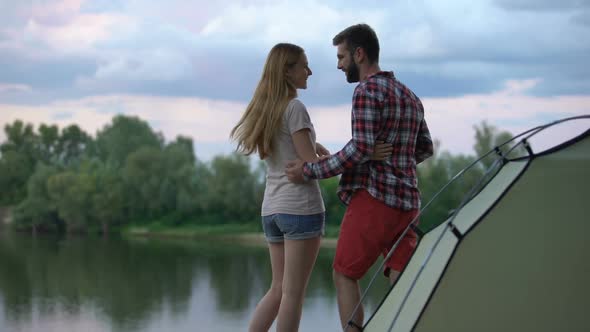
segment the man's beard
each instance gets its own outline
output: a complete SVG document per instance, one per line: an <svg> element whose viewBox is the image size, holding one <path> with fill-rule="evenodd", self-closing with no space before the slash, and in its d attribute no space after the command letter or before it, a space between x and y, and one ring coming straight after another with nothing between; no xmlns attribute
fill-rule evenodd
<svg viewBox="0 0 590 332"><path fill-rule="evenodd" d="M353 61L352 61L348 67L346 73L347 82L352 83L354 83L359 82L360 78L359 69L357 64Z"/></svg>

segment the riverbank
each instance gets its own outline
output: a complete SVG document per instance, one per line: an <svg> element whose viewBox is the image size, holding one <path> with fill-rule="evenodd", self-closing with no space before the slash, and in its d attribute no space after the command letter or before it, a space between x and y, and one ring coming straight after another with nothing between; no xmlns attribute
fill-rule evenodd
<svg viewBox="0 0 590 332"><path fill-rule="evenodd" d="M235 224L188 226L171 227L156 224L145 226L128 226L120 232L125 236L138 237L161 238L196 239L205 239L209 240L214 239L220 241L236 243L252 246L266 246L266 241L259 225L253 224ZM338 228L329 226L326 231L326 235L322 240L321 247L331 248L335 248L337 239Z"/></svg>
<svg viewBox="0 0 590 332"><path fill-rule="evenodd" d="M0 207L0 228L1 228L6 225L7 226L11 224L12 222L12 207L11 207L5 206L7 207Z"/></svg>
<svg viewBox="0 0 590 332"><path fill-rule="evenodd" d="M187 240L220 241L234 243L251 246L260 246L265 247L266 243L260 223L232 224L211 224L205 225L191 224L172 226L170 224L159 222L144 224L136 224L110 227L110 234L119 234L125 237L178 239ZM335 248L339 230L339 226L328 225L321 246L328 248ZM4 223L7 229L10 227L10 210L6 213L0 213L0 222ZM101 228L95 227L80 233L75 233L81 235L86 234L90 235L101 234ZM15 228L12 228L13 231L20 231ZM20 232L24 232L21 228Z"/></svg>

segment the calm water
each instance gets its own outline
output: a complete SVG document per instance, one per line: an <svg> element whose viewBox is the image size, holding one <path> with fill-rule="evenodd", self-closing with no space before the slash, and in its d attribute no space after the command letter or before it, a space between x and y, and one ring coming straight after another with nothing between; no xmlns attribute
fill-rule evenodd
<svg viewBox="0 0 590 332"><path fill-rule="evenodd" d="M263 248L200 240L162 240L40 236L33 238L27 235L0 234L0 332L105 331L179 331L244 331L256 304L269 286L271 274L267 250ZM334 250L322 248L310 282L303 313L300 331L339 331L336 297L331 277L331 263ZM387 290L386 279L378 277L379 283L373 287L365 304L368 311L376 307Z"/></svg>

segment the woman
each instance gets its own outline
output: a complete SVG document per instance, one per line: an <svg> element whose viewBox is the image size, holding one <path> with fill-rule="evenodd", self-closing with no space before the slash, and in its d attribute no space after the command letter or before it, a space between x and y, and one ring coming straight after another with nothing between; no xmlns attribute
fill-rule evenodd
<svg viewBox="0 0 590 332"><path fill-rule="evenodd" d="M231 132L231 138L237 142L238 150L247 155L257 152L266 163L267 169L266 185L262 207L262 225L269 248L272 272L272 280L270 288L257 306L249 327L249 331L267 331L277 317L277 331L298 331L306 288L319 250L321 237L324 233L324 206L318 182L314 180L304 184L294 184L289 182L284 172L285 163L290 160L299 159L312 162L329 153L322 145L316 142L316 135L308 113L303 103L297 99L297 89L306 89L308 76L312 75L304 50L297 45L281 43L274 46L267 57L262 76L253 96L241 119ZM391 152L391 147L380 145L373 159L381 160Z"/></svg>

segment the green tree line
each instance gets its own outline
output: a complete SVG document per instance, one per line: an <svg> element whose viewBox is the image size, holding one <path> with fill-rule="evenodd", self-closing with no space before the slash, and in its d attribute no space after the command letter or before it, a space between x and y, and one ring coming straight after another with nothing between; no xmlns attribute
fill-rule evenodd
<svg viewBox="0 0 590 332"><path fill-rule="evenodd" d="M264 190L265 169L262 162L252 163L249 158L236 153L216 156L209 162L202 162L195 156L192 138L180 136L170 142L165 142L162 134L154 131L148 123L136 117L117 115L93 137L75 124L61 129L54 125L40 125L37 129L19 120L5 126L6 140L0 146L0 206L12 206L14 225L19 230L62 232L100 232L107 234L115 227L147 224L158 222L171 227L182 225L258 224L260 207ZM439 151L437 141L434 156L418 166L419 186L425 203L456 174L481 154L512 137L508 132L501 132L484 122L474 128L476 141L474 148L475 155L456 155ZM490 160L475 168L459 182L453 184L421 218L421 228L427 229L444 220L450 211L456 207L466 192L482 175ZM339 225L345 208L336 195L338 177L320 181L329 225Z"/></svg>

